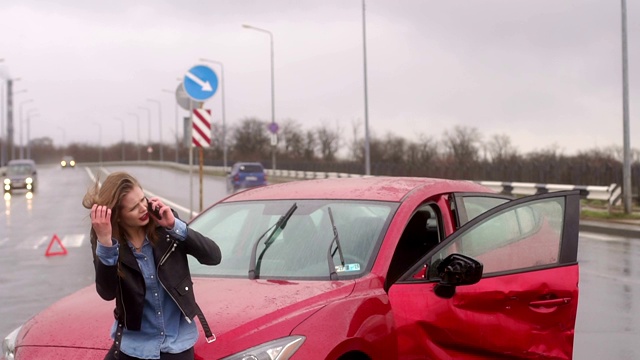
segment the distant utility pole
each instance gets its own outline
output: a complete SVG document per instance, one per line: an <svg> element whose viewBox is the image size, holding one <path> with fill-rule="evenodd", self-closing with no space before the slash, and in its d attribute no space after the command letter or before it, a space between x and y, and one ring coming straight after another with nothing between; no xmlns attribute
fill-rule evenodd
<svg viewBox="0 0 640 360"><path fill-rule="evenodd" d="M625 214L630 214L632 211L632 199L631 176L630 153L630 139L629 116L629 107L628 100L629 96L628 87L628 63L627 40L627 33L626 0L621 0L622 48L623 89L623 176L623 184L622 188L623 192L623 202Z"/></svg>

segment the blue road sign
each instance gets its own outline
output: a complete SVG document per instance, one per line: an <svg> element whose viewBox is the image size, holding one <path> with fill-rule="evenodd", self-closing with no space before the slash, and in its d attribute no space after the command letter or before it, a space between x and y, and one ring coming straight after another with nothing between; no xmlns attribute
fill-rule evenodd
<svg viewBox="0 0 640 360"><path fill-rule="evenodd" d="M197 101L204 101L212 97L216 92L218 85L218 78L215 72L210 68L204 65L196 65L187 71L183 79L183 86L188 96Z"/></svg>

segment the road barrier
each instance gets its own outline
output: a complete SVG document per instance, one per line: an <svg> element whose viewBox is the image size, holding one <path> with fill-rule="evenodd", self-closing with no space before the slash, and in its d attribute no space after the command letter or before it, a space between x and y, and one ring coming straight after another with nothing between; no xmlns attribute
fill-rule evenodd
<svg viewBox="0 0 640 360"><path fill-rule="evenodd" d="M474 181L477 183L492 189L497 192L508 195L520 195L524 196L566 190L579 190L582 198L586 199L606 201L610 210L612 206L620 206L622 194L620 185L612 184L608 186L594 186L551 184L516 182L482 181ZM278 169L274 170L270 169L264 169L269 177L297 179L349 178L358 177L364 177L365 175L357 174L330 172L318 172ZM162 167L168 167L184 171L189 171L189 166L184 164L178 164L171 162L145 161L138 162L113 162L108 164L153 166ZM226 173L225 168L221 166L203 166L203 173L211 175L222 175ZM82 165L109 165L106 163L85 163Z"/></svg>

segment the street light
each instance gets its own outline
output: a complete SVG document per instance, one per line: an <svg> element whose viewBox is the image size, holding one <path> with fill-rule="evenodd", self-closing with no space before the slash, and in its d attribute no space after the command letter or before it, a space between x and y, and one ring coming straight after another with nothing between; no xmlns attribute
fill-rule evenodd
<svg viewBox="0 0 640 360"><path fill-rule="evenodd" d="M175 162L178 163L179 159L179 122L178 103L176 98L175 103L175 137L176 141L175 156ZM171 94L175 97L175 91L164 89L161 91L166 92Z"/></svg>
<svg viewBox="0 0 640 360"><path fill-rule="evenodd" d="M162 114L161 102L157 100L153 99L147 99L147 101L153 102L157 104L158 106L159 136L159 158L162 163L163 159L163 150L162 141L163 143L162 136L162 117L161 112Z"/></svg>
<svg viewBox="0 0 640 360"><path fill-rule="evenodd" d="M121 156L121 161L125 162L125 139L124 124L124 120L123 120L119 118L113 118L116 120L121 122L122 137Z"/></svg>
<svg viewBox="0 0 640 360"><path fill-rule="evenodd" d="M274 82L274 56L273 35L270 31L260 28L255 27L247 24L242 24L242 27L266 33L269 35L270 39L271 66L271 97L272 119L272 130L275 126L275 119ZM272 170L276 170L276 155L277 135L275 131L272 133L275 137L275 141L276 142L272 141Z"/></svg>
<svg viewBox="0 0 640 360"><path fill-rule="evenodd" d="M101 129L101 124L96 122L93 122L93 126L94 125L98 126L99 130L98 138L99 150L99 163L102 163L102 152Z"/></svg>
<svg viewBox="0 0 640 360"><path fill-rule="evenodd" d="M23 131L23 113L22 109L24 104L30 103L34 101L33 99L27 99L29 100L22 101L19 106L20 120L19 118L20 124L19 123L20 131L20 158L23 159Z"/></svg>
<svg viewBox="0 0 640 360"><path fill-rule="evenodd" d="M371 175L370 162L370 145L369 132L368 109L368 103L367 66L366 35L365 3L365 0L362 0L362 14L363 36L363 53L364 75L364 89L365 111L365 175Z"/></svg>
<svg viewBox="0 0 640 360"><path fill-rule="evenodd" d="M225 80L223 63L214 60L202 58L201 57L200 61L213 63L219 65L221 69L221 88L222 96L221 100L222 106L222 136L223 158L223 166L225 172L227 169L227 157L226 136L226 132L225 109L225 99L224 80Z"/></svg>
<svg viewBox="0 0 640 360"><path fill-rule="evenodd" d="M27 140L26 138L27 144L27 159L31 159L31 147L30 128L30 121L32 117L41 115L38 113L32 114L33 111L37 111L37 109L30 109L27 113L27 136L26 134Z"/></svg>
<svg viewBox="0 0 640 360"><path fill-rule="evenodd" d="M137 158L139 162L141 159L140 144L141 146L140 135L140 120L138 114L134 113L129 113L129 115L133 116L136 118L137 124Z"/></svg>
<svg viewBox="0 0 640 360"><path fill-rule="evenodd" d="M137 108L147 111L148 125L148 146L151 146L151 113L149 108L143 107L141 106ZM147 160L151 160L151 154L149 154L149 159Z"/></svg>

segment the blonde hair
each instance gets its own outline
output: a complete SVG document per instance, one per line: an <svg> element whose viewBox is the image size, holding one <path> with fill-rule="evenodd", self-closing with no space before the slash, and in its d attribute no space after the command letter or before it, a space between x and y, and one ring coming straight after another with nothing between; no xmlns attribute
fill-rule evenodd
<svg viewBox="0 0 640 360"><path fill-rule="evenodd" d="M124 230L120 225L119 220L122 209L122 199L136 187L142 188L137 180L132 176L125 172L114 172L107 176L101 186L99 179L88 189L82 200L82 204L86 209L91 209L94 204L107 206L111 211L111 215L112 237L116 239L121 245L126 245L126 234ZM157 223L154 218L150 215L148 224L144 226L145 233L150 242L155 244L157 237L155 230ZM90 233L90 239L93 246L96 246L97 236L92 226Z"/></svg>

